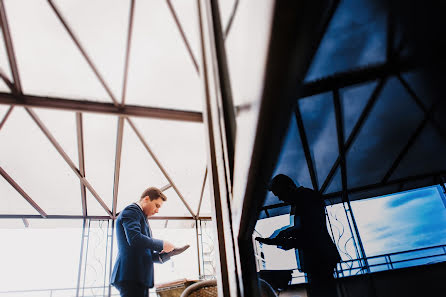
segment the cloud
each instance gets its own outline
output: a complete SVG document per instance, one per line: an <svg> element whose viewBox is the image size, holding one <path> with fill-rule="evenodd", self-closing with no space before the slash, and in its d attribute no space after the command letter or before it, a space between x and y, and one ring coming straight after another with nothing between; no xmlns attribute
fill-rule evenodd
<svg viewBox="0 0 446 297"><path fill-rule="evenodd" d="M434 196L438 194L436 190L432 189L423 189L421 190L413 191L399 195L392 199L389 199L387 206L390 208L394 208L399 207L410 202L418 199L422 199L426 198L430 196Z"/></svg>

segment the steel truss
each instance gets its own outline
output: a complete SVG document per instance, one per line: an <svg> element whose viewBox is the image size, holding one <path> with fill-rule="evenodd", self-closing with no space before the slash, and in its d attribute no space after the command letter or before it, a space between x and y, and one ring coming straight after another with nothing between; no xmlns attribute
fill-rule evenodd
<svg viewBox="0 0 446 297"><path fill-rule="evenodd" d="M202 113L197 112L129 105L125 105L125 100L133 25L133 20L135 5L135 1L131 0L125 59L125 65L123 73L123 90L120 103L117 99L78 39L53 1L48 0L49 5L72 40L109 96L113 103L105 103L65 98L46 97L23 94L13 44L3 1L0 1L0 18L10 66L13 77L12 82L1 68L0 77L10 89L12 93L0 93L0 104L11 105L0 123L0 129L3 127L13 110L14 106L23 106L28 113L80 180L81 188L82 218L103 218L99 216L89 216L86 201L86 189L88 189L113 220L117 215L116 205L117 201L124 124L126 120L170 184L163 189L173 188L192 217L185 216L184 219L200 219L199 215L193 212L188 203L153 152L150 147L129 116L193 122L203 122ZM82 112L109 114L119 116L117 132L112 210L110 210L106 204L86 178L84 158L83 127ZM33 107L76 111L76 119L79 162L79 168L74 164L51 133L32 109ZM2 175L44 218L73 218L78 216L48 216L20 187L2 168ZM175 11L169 0L166 1L198 74L198 65L196 61ZM16 217L19 215L0 215L0 217ZM21 218L33 218L33 216L22 215ZM170 217L175 220L179 217Z"/></svg>
<svg viewBox="0 0 446 297"><path fill-rule="evenodd" d="M112 103L65 98L36 96L31 94L24 94L20 82L19 68L17 66L14 49L3 0L0 0L0 19L13 79L11 80L1 68L0 77L10 89L11 93L0 93L0 104L10 105L7 112L0 122L0 130L4 125L16 106L23 106L30 116L63 158L67 164L79 178L81 191L82 215L49 215L34 202L31 198L5 170L0 167L0 173L37 211L41 215L7 214L0 214L0 219L22 219L26 227L30 226L28 220L42 218L53 220L58 219L82 219L84 223L79 263L79 271L77 285L77 297L80 293L81 283L81 276L85 277L86 257L88 253L88 235L85 241L87 229L89 230L91 221L111 221L111 226L106 227L108 231L106 258L109 258L109 273L111 272L114 234L114 221L118 215L117 208L124 126L128 124L169 183L163 186L162 190L173 189L189 212L187 216L156 216L150 220L165 221L165 227L170 220L195 222L195 226L197 234L198 261L203 260L201 256L198 237L201 233L201 221L211 221L211 216L204 216L200 214L206 182L208 178L208 170L205 168L199 203L196 211L192 210L187 201L152 150L149 144L142 135L130 117L137 117L203 123L203 116L200 112L130 105L126 104L126 95L135 6L135 1L131 0L129 15L121 98L116 97L94 63L54 2L48 0L48 4L85 60L108 95ZM106 204L86 179L84 151L84 129L83 112L114 115L119 117L117 125L113 191L113 198L110 210ZM75 165L48 129L38 117L32 108L45 108L71 111L75 111L79 165ZM174 8L170 0L165 0L198 76L200 75L199 65L190 46ZM89 215L86 196L87 188L108 214L108 216L99 216ZM108 297L112 293L109 285L108 290ZM226 35L230 32L227 26ZM235 15L236 6L232 14Z"/></svg>

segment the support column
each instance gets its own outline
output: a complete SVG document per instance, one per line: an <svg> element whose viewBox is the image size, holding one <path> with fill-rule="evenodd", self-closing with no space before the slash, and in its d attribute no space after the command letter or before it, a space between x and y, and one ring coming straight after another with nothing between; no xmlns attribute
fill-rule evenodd
<svg viewBox="0 0 446 297"><path fill-rule="evenodd" d="M204 104L203 121L207 130L208 166L211 195L212 218L215 224L215 231L218 243L216 247L217 261L217 279L219 296L234 297L240 294L237 269L231 213L231 197L234 151L235 122L230 93L229 82L227 78L227 69L222 38L222 34L218 2L214 0L197 0L197 4L199 19L199 29L201 41L202 62L200 72L203 84Z"/></svg>
<svg viewBox="0 0 446 297"><path fill-rule="evenodd" d="M80 284L82 267L83 259L84 246L85 236L85 230L87 221L88 220L84 218L83 221L82 234L81 241L80 256L79 260L78 277L76 291L76 297L79 297Z"/></svg>

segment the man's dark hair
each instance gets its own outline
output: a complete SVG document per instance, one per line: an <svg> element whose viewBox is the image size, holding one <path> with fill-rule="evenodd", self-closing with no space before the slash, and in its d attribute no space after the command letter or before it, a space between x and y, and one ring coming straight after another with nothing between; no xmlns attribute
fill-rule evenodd
<svg viewBox="0 0 446 297"><path fill-rule="evenodd" d="M142 194L140 199L141 201L144 197L149 196L150 200L152 201L157 199L160 198L164 201L168 200L167 199L167 198L163 192L159 189L155 187L148 187Z"/></svg>
<svg viewBox="0 0 446 297"><path fill-rule="evenodd" d="M274 191L281 188L288 188L290 187L295 188L296 186L294 182L291 178L286 175L282 174L277 174L272 180L270 184L269 189L270 191Z"/></svg>

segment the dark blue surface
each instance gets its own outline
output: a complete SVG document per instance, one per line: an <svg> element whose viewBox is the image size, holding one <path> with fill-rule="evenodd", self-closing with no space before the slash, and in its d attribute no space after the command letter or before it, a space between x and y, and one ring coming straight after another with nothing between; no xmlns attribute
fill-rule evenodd
<svg viewBox="0 0 446 297"><path fill-rule="evenodd" d="M421 72L413 70L401 74L422 105L417 104L413 97L396 76L392 75L386 79L378 97L355 140L346 154L346 172L348 189L376 185L382 181L417 129L423 122L425 115L423 109L428 110L435 100L445 95L438 92L430 92L426 87L425 77ZM364 0L358 1L341 1L320 44L306 77L305 82L313 81L357 69L386 62L388 12L373 1ZM321 187L339 154L334 106L332 93L328 92L297 100L300 109L319 188ZM436 106L433 117L436 121L435 126L431 121L427 122L389 178L389 181L402 179L446 170L446 134L438 130L446 131L446 124L444 120L445 106ZM288 175L298 184L313 188L295 117L290 118L288 131L273 175L280 173ZM343 88L339 90L344 127L344 139L347 140L381 79L371 81ZM384 195L434 184L433 178L404 183L401 187L396 185L384 186L352 194L350 199L360 199ZM325 195L342 191L341 175L338 168L331 182L325 190ZM397 24L392 44L394 48L398 48L401 38L401 25ZM407 56L410 50L406 41L399 51L398 59ZM263 205L272 205L280 202L269 192Z"/></svg>

